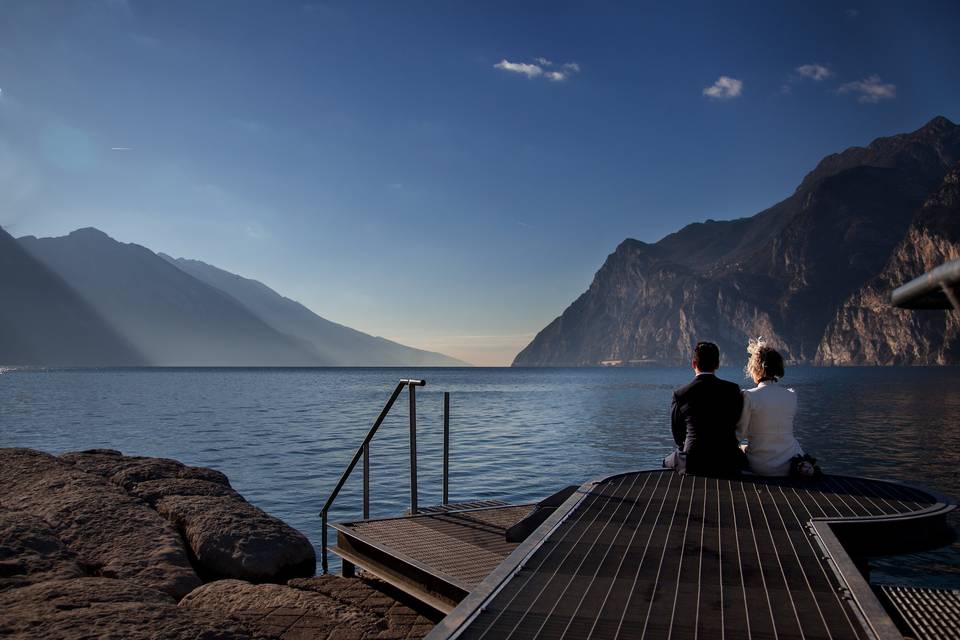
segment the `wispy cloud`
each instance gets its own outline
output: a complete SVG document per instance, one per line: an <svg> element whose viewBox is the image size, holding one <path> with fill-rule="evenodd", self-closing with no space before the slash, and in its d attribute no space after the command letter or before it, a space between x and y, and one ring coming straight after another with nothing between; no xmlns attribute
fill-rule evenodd
<svg viewBox="0 0 960 640"><path fill-rule="evenodd" d="M580 72L581 68L579 64L575 62L564 63L556 67L552 61L543 57L536 57L533 63L513 62L503 59L493 67L501 70L524 75L530 79L541 77L553 82L563 82L569 79L572 75Z"/></svg>
<svg viewBox="0 0 960 640"><path fill-rule="evenodd" d="M710 86L703 89L703 95L709 98L719 100L726 100L738 97L742 94L743 84L741 80L724 75L719 77L717 81Z"/></svg>
<svg viewBox="0 0 960 640"><path fill-rule="evenodd" d="M841 85L837 91L842 94L853 94L857 95L857 100L862 103L875 104L888 99L892 99L896 97L896 85L884 82L878 75L875 74L858 81L851 82Z"/></svg>
<svg viewBox="0 0 960 640"><path fill-rule="evenodd" d="M119 147L111 147L110 150L113 151L130 151L134 150L130 147L123 147L117 146Z"/></svg>
<svg viewBox="0 0 960 640"><path fill-rule="evenodd" d="M814 63L815 64L805 64L796 68L796 72L801 76L819 82L832 76L833 72L826 66Z"/></svg>
<svg viewBox="0 0 960 640"><path fill-rule="evenodd" d="M504 59L494 65L495 68L514 73L526 75L529 78L534 78L543 74L543 68L537 64L521 63L515 63Z"/></svg>
<svg viewBox="0 0 960 640"><path fill-rule="evenodd" d="M860 10L853 8L849 8L845 10L845 14L849 20L856 19L860 14Z"/></svg>

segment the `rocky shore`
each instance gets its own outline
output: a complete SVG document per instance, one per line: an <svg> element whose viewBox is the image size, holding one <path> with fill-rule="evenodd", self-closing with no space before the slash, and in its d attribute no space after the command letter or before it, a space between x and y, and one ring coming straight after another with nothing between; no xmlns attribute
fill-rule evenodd
<svg viewBox="0 0 960 640"><path fill-rule="evenodd" d="M220 472L167 459L126 456L114 450L93 450L56 456L30 449L0 449L0 635L24 638L194 638L228 640L245 638L324 639L402 639L423 637L437 619L381 581L315 575L316 553L305 535L246 501Z"/></svg>

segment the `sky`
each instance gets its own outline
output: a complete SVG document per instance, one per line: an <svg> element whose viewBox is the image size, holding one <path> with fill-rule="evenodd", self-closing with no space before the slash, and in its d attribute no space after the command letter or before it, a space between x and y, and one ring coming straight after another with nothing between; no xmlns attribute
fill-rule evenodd
<svg viewBox="0 0 960 640"><path fill-rule="evenodd" d="M953 0L897 2L459 2L343 2L251 0L0 0L0 225L14 235L56 236L93 225L118 240L205 262L262 282L330 319L370 333L486 365L503 365L586 289L607 255L626 237L653 242L691 222L751 216L789 195L820 157L920 126L938 114L960 123L960 4Z"/></svg>

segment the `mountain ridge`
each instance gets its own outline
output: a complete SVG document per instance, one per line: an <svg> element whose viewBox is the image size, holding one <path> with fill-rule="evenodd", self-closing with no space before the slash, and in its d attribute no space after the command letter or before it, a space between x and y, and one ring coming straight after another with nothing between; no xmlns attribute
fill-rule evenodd
<svg viewBox="0 0 960 640"><path fill-rule="evenodd" d="M852 147L822 159L786 198L751 217L689 224L651 244L627 238L607 258L588 289L516 356L513 366L589 366L605 361L683 363L689 359L689 348L699 339L713 339L727 352L741 351L748 338L763 335L773 340L793 361L814 362L825 330L840 305L881 268L910 225L912 214L960 158L960 127L940 115L913 132L878 138L865 147Z"/></svg>

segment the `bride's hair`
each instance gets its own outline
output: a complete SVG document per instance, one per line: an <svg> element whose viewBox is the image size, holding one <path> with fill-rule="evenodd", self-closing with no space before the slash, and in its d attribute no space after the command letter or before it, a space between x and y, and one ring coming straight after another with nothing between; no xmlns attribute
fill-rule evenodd
<svg viewBox="0 0 960 640"><path fill-rule="evenodd" d="M745 372L747 376L758 380L774 378L772 379L778 379L784 376L784 361L782 356L774 349L766 346L760 346L752 351L745 368Z"/></svg>

